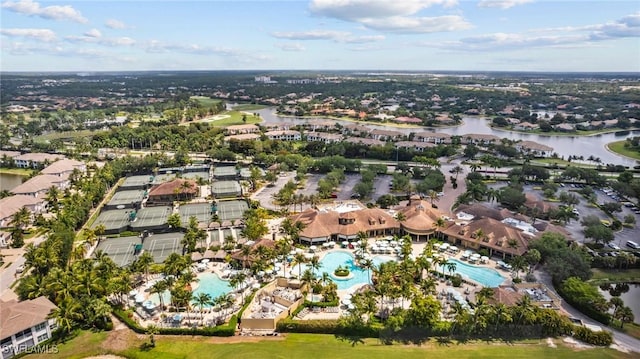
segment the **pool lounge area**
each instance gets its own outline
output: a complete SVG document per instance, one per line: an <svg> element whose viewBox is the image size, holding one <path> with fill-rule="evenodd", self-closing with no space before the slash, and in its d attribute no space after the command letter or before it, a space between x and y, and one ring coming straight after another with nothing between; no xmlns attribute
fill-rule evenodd
<svg viewBox="0 0 640 359"><path fill-rule="evenodd" d="M504 283L507 279L496 270L491 268L469 264L454 258L449 258L448 261L456 264L456 268L452 273L461 275L463 279L467 279L480 284L486 287L497 287ZM449 274L447 267L438 265L436 268L438 272L442 273Z"/></svg>

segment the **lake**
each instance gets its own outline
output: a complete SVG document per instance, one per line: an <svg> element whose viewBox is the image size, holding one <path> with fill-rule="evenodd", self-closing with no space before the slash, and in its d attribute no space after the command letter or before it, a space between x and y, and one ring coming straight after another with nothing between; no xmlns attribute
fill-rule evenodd
<svg viewBox="0 0 640 359"><path fill-rule="evenodd" d="M425 131L445 133L452 135L477 134L490 134L515 140L525 140L534 141L552 147L556 153L566 159L571 155L584 156L585 160L588 156L600 157L602 164L612 164L628 166L634 166L639 163L635 160L620 156L607 150L604 146L610 142L623 140L629 137L640 135L640 131L624 131L588 136L554 136L514 132L495 129L489 126L490 121L480 117L464 117L461 126L442 128L423 127L419 128L401 128L383 125L367 124L365 126L375 129L393 130L408 134L412 132L421 132ZM274 107L253 111L259 113L266 123L287 123L298 124L308 122L309 118L277 116ZM337 120L326 118L316 118L322 120L334 121L343 125L351 124L354 122Z"/></svg>
<svg viewBox="0 0 640 359"><path fill-rule="evenodd" d="M0 191L6 190L9 191L21 184L22 184L24 176L16 174L4 173L0 173Z"/></svg>
<svg viewBox="0 0 640 359"><path fill-rule="evenodd" d="M640 325L640 284L616 283L618 284L611 284L612 289L608 290L603 290L602 288L598 287L599 292L608 300L612 297L611 293L616 291L616 289L621 292L620 297L626 305L632 309L634 316L634 322Z"/></svg>

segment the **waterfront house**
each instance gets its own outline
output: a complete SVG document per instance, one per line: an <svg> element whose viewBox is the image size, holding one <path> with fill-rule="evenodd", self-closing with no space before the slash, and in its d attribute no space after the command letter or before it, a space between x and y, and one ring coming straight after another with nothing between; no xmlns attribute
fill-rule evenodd
<svg viewBox="0 0 640 359"><path fill-rule="evenodd" d="M35 215L45 212L46 208L46 201L42 198L37 198L33 196L25 195L15 195L0 199L0 227L8 227L10 222L12 221L13 215L24 207L26 207L30 212L32 216L31 220L33 221Z"/></svg>
<svg viewBox="0 0 640 359"><path fill-rule="evenodd" d="M6 302L0 302L0 317L2 321L0 328L0 359L6 359L11 358L37 345L50 339L57 326L55 319L50 317L50 313L58 307L45 297L42 296L34 299L22 301L11 300Z"/></svg>

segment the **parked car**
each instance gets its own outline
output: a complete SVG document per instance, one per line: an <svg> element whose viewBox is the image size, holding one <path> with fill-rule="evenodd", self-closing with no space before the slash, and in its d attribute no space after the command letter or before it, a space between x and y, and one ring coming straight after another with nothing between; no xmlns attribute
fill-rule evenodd
<svg viewBox="0 0 640 359"><path fill-rule="evenodd" d="M616 250L620 250L620 247L616 244L612 242L610 242L606 245L610 248Z"/></svg>
<svg viewBox="0 0 640 359"><path fill-rule="evenodd" d="M25 270L25 266L23 265L19 265L16 269L16 273L18 273L18 274L23 272Z"/></svg>

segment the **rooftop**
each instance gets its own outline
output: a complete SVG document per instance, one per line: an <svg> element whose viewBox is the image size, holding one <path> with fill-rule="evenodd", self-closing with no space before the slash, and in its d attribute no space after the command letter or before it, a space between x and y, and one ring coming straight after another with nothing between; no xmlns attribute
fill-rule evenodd
<svg viewBox="0 0 640 359"><path fill-rule="evenodd" d="M49 313L57 307L44 296L42 296L31 300L27 300L19 302L15 300L4 302L0 302L0 318L2 318L2 325L0 328L0 338L4 339L16 333L32 327L47 320Z"/></svg>

